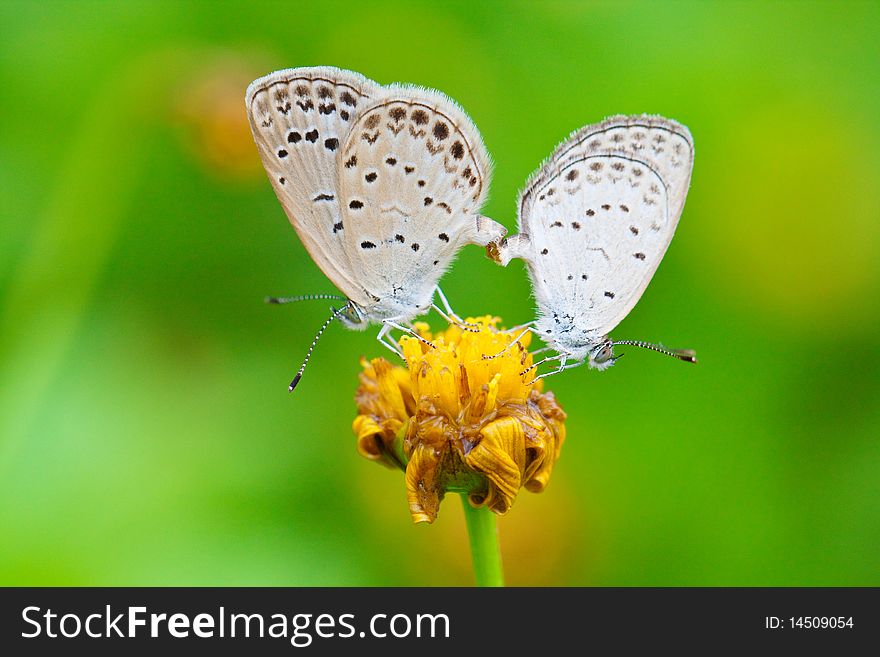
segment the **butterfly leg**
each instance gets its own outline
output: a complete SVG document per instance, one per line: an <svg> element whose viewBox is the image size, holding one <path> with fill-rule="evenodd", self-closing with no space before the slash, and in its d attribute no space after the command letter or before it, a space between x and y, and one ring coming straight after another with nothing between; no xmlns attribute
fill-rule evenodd
<svg viewBox="0 0 880 657"><path fill-rule="evenodd" d="M544 359L542 362L549 360L557 359L557 357L560 361L559 365L556 370L539 375L534 377L533 382L544 378L561 372L568 368L575 367L581 363L573 364L575 365L566 366L567 359L567 355L563 355Z"/></svg>
<svg viewBox="0 0 880 657"><path fill-rule="evenodd" d="M523 376L529 372L537 368L541 365L545 363L550 362L557 360L562 360L564 364L564 360L568 357L560 353L552 356L547 357L539 361L535 362L528 368L520 372L520 376Z"/></svg>
<svg viewBox="0 0 880 657"><path fill-rule="evenodd" d="M393 352L402 359L404 358L403 354L398 345L394 344L391 340L388 334L393 327L387 323L383 323L382 327L376 337L378 342Z"/></svg>
<svg viewBox="0 0 880 657"><path fill-rule="evenodd" d="M512 333L520 331L523 329L530 329L537 322L534 320L503 330L502 333Z"/></svg>
<svg viewBox="0 0 880 657"><path fill-rule="evenodd" d="M499 357L506 353L515 345L519 345L519 340L532 330L530 327L527 327L512 341L503 349L497 353L493 355L489 355L483 354L482 357L483 360L491 360ZM503 333L509 332L508 330Z"/></svg>
<svg viewBox="0 0 880 657"><path fill-rule="evenodd" d="M455 324L464 329L476 333L479 329L479 324L463 321L453 310L447 298L439 286L435 286L435 291L440 300L445 310L441 310L437 305L432 303L432 307L448 324Z"/></svg>
<svg viewBox="0 0 880 657"><path fill-rule="evenodd" d="M420 335L413 329L394 322L394 321L387 319L383 321L383 329L388 326L388 330L392 329L397 329L414 338L433 349L437 348L433 343L427 340ZM400 353L401 357L403 357L401 351Z"/></svg>
<svg viewBox="0 0 880 657"><path fill-rule="evenodd" d="M462 321L454 315L450 315L445 312L435 304L432 304L432 308L449 324L453 324L465 331L477 333L479 331L478 324Z"/></svg>
<svg viewBox="0 0 880 657"><path fill-rule="evenodd" d="M440 287L436 285L435 292L439 298L444 307L446 311L450 316L455 314L451 307L450 303Z"/></svg>

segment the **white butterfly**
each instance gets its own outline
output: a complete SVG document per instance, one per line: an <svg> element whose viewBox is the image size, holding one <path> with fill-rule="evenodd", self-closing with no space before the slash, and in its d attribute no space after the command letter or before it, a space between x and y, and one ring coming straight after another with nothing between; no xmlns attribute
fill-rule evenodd
<svg viewBox="0 0 880 657"><path fill-rule="evenodd" d="M346 305L333 313L319 333L337 316L352 328L363 329L370 323L382 323L378 339L395 351L396 346L384 338L391 327L409 331L409 321L431 309L438 282L461 246L471 243L483 246L506 235L505 227L479 215L490 185L490 159L477 129L458 104L440 92L412 86L382 86L354 72L328 67L281 70L252 82L246 93L246 106L253 134L270 181L285 212L314 262L348 299ZM305 362L290 387L296 386ZM438 296L452 315L442 292Z"/></svg>
<svg viewBox="0 0 880 657"><path fill-rule="evenodd" d="M539 362L560 361L556 372L588 362L591 367L603 370L614 364L613 345L626 344L649 348L695 363L695 354L688 350L672 350L640 341L612 341L607 335L622 321L638 301L657 268L673 236L683 208L690 181L694 155L693 140L686 126L659 116L614 116L600 123L583 127L558 146L548 160L530 177L519 198L518 219L519 234L488 246L489 255L504 266L514 257L526 262L539 312L532 329L558 354Z"/></svg>

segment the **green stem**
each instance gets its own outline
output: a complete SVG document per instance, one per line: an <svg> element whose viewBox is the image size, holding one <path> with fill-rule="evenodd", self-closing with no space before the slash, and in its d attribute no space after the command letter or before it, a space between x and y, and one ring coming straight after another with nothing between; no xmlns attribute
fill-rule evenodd
<svg viewBox="0 0 880 657"><path fill-rule="evenodd" d="M476 585L480 587L504 587L504 580L495 514L485 507L475 508L470 505L467 493L461 493L476 581Z"/></svg>

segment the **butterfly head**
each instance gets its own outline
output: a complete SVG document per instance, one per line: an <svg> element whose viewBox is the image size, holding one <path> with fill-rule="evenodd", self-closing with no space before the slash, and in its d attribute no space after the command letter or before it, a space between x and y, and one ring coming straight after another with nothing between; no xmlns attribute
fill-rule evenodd
<svg viewBox="0 0 880 657"><path fill-rule="evenodd" d="M339 312L338 318L347 328L355 330L365 330L369 323L362 308L353 302L349 300L345 306Z"/></svg>
<svg viewBox="0 0 880 657"><path fill-rule="evenodd" d="M614 356L613 349L614 343L606 337L593 347L589 354L589 367L602 371L612 366L622 355Z"/></svg>

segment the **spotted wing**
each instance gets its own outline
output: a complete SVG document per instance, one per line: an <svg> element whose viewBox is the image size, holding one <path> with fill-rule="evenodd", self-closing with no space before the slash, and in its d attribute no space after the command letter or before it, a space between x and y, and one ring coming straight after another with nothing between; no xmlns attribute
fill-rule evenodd
<svg viewBox="0 0 880 657"><path fill-rule="evenodd" d="M307 250L321 270L343 293L357 301L360 288L347 260L338 226L341 221L338 198L337 155L360 111L369 98L377 94L380 86L357 73L329 67L311 67L279 71L254 81L246 91L246 105L252 132L269 179L287 216Z"/></svg>
<svg viewBox="0 0 880 657"><path fill-rule="evenodd" d="M562 316L596 337L606 335L632 310L655 272L673 236L683 208L691 175L694 151L692 137L685 126L658 116L619 116L579 130L557 148L545 164L532 177L520 196L519 215L520 235L510 239L505 258L520 257L527 261L538 305L544 317Z"/></svg>
<svg viewBox="0 0 880 657"><path fill-rule="evenodd" d="M371 312L379 316L411 316L430 303L437 282L461 246L468 243L484 245L505 235L504 227L478 214L488 192L491 172L487 151L474 124L454 102L435 90L394 86L386 88L361 111L339 155L340 201L346 253L367 295L373 300Z"/></svg>

